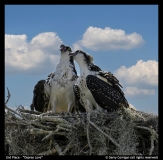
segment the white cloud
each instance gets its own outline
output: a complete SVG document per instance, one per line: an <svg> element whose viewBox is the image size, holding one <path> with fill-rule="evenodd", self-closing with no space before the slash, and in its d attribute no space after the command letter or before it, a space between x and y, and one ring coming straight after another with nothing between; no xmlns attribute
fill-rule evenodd
<svg viewBox="0 0 163 160"><path fill-rule="evenodd" d="M148 97L155 94L155 93L158 88L158 62L154 60L142 61L144 60L138 60L136 64L128 68L127 68L124 66L120 67L119 69L114 72L114 74L122 85L124 89L125 96L128 97L135 97L137 98Z"/></svg>
<svg viewBox="0 0 163 160"><path fill-rule="evenodd" d="M144 60L138 60L136 64L137 65L130 66L132 67L127 68L124 66L120 67L119 69L114 72L114 74L119 80L121 82L126 85L132 85L141 87L145 87L149 88L150 87L155 87L155 89L158 85L158 62L154 60L142 61Z"/></svg>
<svg viewBox="0 0 163 160"><path fill-rule="evenodd" d="M41 33L36 36L31 40L30 45L30 49L32 50L36 50L38 49L41 50L39 49L44 50L45 48L45 54L52 54L52 52L60 51L59 50L59 46L63 43L59 37L53 32L44 32L46 33Z"/></svg>
<svg viewBox="0 0 163 160"><path fill-rule="evenodd" d="M145 89L141 89L134 87L126 87L124 91L125 95L129 97L133 97L142 98L148 96L154 95L155 93L155 91L153 90Z"/></svg>
<svg viewBox="0 0 163 160"><path fill-rule="evenodd" d="M141 35L135 32L130 34L126 34L124 30L118 29L112 29L108 27L103 28L105 29L89 26L83 36L82 40L80 40L74 44L74 46L83 47L93 50L97 51L98 50L112 50L123 49L127 50L138 47L143 44L144 44L144 41Z"/></svg>
<svg viewBox="0 0 163 160"><path fill-rule="evenodd" d="M61 39L53 32L44 32L46 33L41 33L36 36L29 42L27 42L27 37L25 34L21 35L13 35L5 34L5 70L6 74L10 74L21 73L29 74L33 73L38 74L42 72L47 73L47 71L52 71L56 64L59 60L59 52L60 54L59 48L62 43L63 43Z"/></svg>
<svg viewBox="0 0 163 160"><path fill-rule="evenodd" d="M83 48L81 47L82 46L77 43L73 44L73 48L72 46L74 52L77 50L83 50Z"/></svg>

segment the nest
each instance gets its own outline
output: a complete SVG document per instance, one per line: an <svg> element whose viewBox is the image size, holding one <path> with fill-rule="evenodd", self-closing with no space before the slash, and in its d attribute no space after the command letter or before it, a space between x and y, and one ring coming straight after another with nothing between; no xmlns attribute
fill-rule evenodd
<svg viewBox="0 0 163 160"><path fill-rule="evenodd" d="M152 113L148 113L141 111L136 111L129 108L123 108L115 112L104 112L96 110L93 110L90 115L90 119L88 119L86 113L62 113L58 114L51 111L44 113L24 109L21 105L14 111L5 104L5 154L8 155L158 155L158 116Z"/></svg>

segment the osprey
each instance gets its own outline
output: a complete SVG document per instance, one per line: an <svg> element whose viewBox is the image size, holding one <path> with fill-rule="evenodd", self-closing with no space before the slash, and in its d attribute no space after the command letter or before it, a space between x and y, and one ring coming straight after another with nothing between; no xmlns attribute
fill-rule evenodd
<svg viewBox="0 0 163 160"><path fill-rule="evenodd" d="M98 66L93 63L93 57L86 53L80 50L78 50L74 53L70 53L70 55L73 55L74 59L79 64L80 70L80 76L77 81L73 88L74 88L74 92L79 101L81 105L85 106L86 110L89 114L93 108L101 110L114 111L120 108L122 104L126 108L130 107L126 99L122 90L121 89L122 87L116 77L110 72L102 71Z"/></svg>
<svg viewBox="0 0 163 160"><path fill-rule="evenodd" d="M45 89L47 93L47 94L50 98L49 100L48 109L46 110L52 110L55 112L72 112L76 105L76 101L75 96L73 90L73 86L76 82L77 77L78 79L77 73L75 68L73 56L69 55L70 52L71 54L71 49L69 46L61 45L60 48L61 53L61 57L59 63L57 64L56 71L50 75L46 84L45 85Z"/></svg>
<svg viewBox="0 0 163 160"><path fill-rule="evenodd" d="M71 53L71 49L69 46L61 45L60 48L61 53L60 54L60 60L56 67L56 71L50 74L46 80L42 80L37 83L34 89L33 104L32 102L31 108L33 111L35 107L35 110L40 111L40 112L53 110L55 112L72 112L75 106L76 102L75 96L73 90L73 86L75 83L78 76L75 67L74 63L73 56L69 55L70 51Z"/></svg>

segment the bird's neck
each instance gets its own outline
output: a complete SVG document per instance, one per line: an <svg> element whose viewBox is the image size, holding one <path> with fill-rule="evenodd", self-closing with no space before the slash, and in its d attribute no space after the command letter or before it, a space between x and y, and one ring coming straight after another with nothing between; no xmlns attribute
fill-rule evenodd
<svg viewBox="0 0 163 160"><path fill-rule="evenodd" d="M72 77L77 75L77 73L75 69L75 66L73 62L73 59L70 58L70 56L68 56L68 53L64 53L62 54L61 52L61 55L59 63L57 64L56 71L55 70L56 75L58 74L62 76L64 74L66 73L64 72L68 73L68 77L70 77L66 79L72 79Z"/></svg>
<svg viewBox="0 0 163 160"><path fill-rule="evenodd" d="M68 53L61 53L60 63L61 62L65 62L69 61L70 57L69 58Z"/></svg>
<svg viewBox="0 0 163 160"><path fill-rule="evenodd" d="M86 77L86 76L90 74L90 70L88 69L88 65L86 65L82 63L78 63L80 68L80 76Z"/></svg>
<svg viewBox="0 0 163 160"><path fill-rule="evenodd" d="M58 63L56 68L58 69L59 68L69 68L69 66L74 66L74 64L70 62L70 56L69 58L68 53L61 53L60 59L59 63Z"/></svg>

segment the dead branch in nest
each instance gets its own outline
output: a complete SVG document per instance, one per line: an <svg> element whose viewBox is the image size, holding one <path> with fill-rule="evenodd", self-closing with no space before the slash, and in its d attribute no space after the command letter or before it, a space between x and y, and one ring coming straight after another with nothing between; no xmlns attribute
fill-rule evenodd
<svg viewBox="0 0 163 160"><path fill-rule="evenodd" d="M6 103L5 105L5 109L7 109L9 114L12 113L10 114L17 115L23 119L28 120L28 119L17 112L6 106ZM7 115L7 114L6 113L6 115Z"/></svg>
<svg viewBox="0 0 163 160"><path fill-rule="evenodd" d="M104 154L109 155L138 155L142 154L151 155L158 155L158 124L157 115L150 114L143 112L138 112L134 111L126 110L119 112L112 112L108 113L94 110L90 115L89 127L87 124L88 121L86 113L71 114L67 113L58 114L51 112L41 113L21 108L20 107L15 111L6 106L5 107L8 111L5 116L5 144L9 146L9 155L69 155L89 155L91 152L91 155L100 155ZM87 133L89 130L89 140L87 137Z"/></svg>
<svg viewBox="0 0 163 160"><path fill-rule="evenodd" d="M91 122L89 123L93 126L104 135L112 142L118 147L121 148L121 147L114 139L104 132L98 127L93 123Z"/></svg>
<svg viewBox="0 0 163 160"><path fill-rule="evenodd" d="M31 114L40 115L41 113L41 112L30 110L22 109L18 108L20 112L30 113Z"/></svg>
<svg viewBox="0 0 163 160"><path fill-rule="evenodd" d="M62 150L55 139L53 137L54 146L59 155L63 155Z"/></svg>

